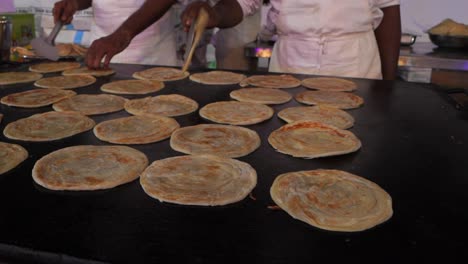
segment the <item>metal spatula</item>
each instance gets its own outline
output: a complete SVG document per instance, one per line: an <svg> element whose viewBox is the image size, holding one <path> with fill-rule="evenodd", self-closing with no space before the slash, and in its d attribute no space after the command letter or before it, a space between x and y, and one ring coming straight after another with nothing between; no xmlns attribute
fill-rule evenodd
<svg viewBox="0 0 468 264"><path fill-rule="evenodd" d="M62 22L58 21L55 25L49 36L45 37L39 37L32 40L31 43L32 47L37 55L40 56L44 57L50 60L57 61L59 58L58 50L56 46L55 45L55 39L62 27Z"/></svg>
<svg viewBox="0 0 468 264"><path fill-rule="evenodd" d="M208 12L203 8L201 8L198 15L196 19L192 24L190 28L187 40L186 48L186 52L184 56L185 62L181 71L185 72L188 68L191 62L193 55L194 51L198 44L207 25L209 18Z"/></svg>

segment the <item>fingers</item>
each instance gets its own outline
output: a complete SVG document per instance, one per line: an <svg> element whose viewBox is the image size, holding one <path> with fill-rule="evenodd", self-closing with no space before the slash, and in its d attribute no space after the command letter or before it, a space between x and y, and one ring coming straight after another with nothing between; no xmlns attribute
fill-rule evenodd
<svg viewBox="0 0 468 264"><path fill-rule="evenodd" d="M59 21L63 22L65 24L69 24L73 20L73 16L77 10L77 7L75 3L71 1L61 0L63 1L56 2L52 11L53 12L54 20L55 24Z"/></svg>
<svg viewBox="0 0 468 264"><path fill-rule="evenodd" d="M182 24L184 28L184 31L187 32L189 31L190 27L195 20L198 15L199 11L202 7L206 8L207 4L204 2L195 2L189 5L188 5L186 9L182 12L181 17Z"/></svg>
<svg viewBox="0 0 468 264"><path fill-rule="evenodd" d="M114 56L124 50L129 44L132 38L127 38L116 31L116 33L110 35L96 40L93 42L88 50L85 61L88 68L93 69L108 68L111 60Z"/></svg>

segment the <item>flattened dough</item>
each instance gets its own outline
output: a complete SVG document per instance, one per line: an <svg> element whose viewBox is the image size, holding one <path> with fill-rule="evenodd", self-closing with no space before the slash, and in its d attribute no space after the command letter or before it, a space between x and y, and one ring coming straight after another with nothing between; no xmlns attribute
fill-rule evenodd
<svg viewBox="0 0 468 264"><path fill-rule="evenodd" d="M116 72L112 69L101 69L93 70L89 69L86 67L82 67L80 68L72 69L64 71L64 72L61 74L66 76L75 75L91 75L96 77L107 76L114 74Z"/></svg>
<svg viewBox="0 0 468 264"><path fill-rule="evenodd" d="M244 88L235 90L230 93L230 97L236 100L243 102L247 102L263 104L282 104L288 102L292 99L292 96L288 93L284 91L276 89L266 88Z"/></svg>
<svg viewBox="0 0 468 264"><path fill-rule="evenodd" d="M79 68L80 67L80 63L76 62L61 61L57 62L48 62L31 65L28 69L33 72L43 73L47 73L58 72L72 69Z"/></svg>
<svg viewBox="0 0 468 264"><path fill-rule="evenodd" d="M246 78L246 76L245 75L227 71L209 71L211 72L197 73L193 74L189 77L192 81L204 84L211 85L222 85L237 84L241 82L242 80Z"/></svg>
<svg viewBox="0 0 468 264"><path fill-rule="evenodd" d="M301 81L291 75L285 74L279 75L275 75L272 74L268 75L256 75L248 77L243 83L250 85L267 88L292 88L297 87L301 85Z"/></svg>
<svg viewBox="0 0 468 264"><path fill-rule="evenodd" d="M0 175L9 171L16 167L20 164L28 157L28 153L26 149L19 145L4 142L0 142Z"/></svg>
<svg viewBox="0 0 468 264"><path fill-rule="evenodd" d="M207 119L217 123L237 125L247 125L256 124L269 119L273 116L274 110L270 107L265 105L253 103L246 102L230 101L223 101L209 104L200 109L200 116Z"/></svg>
<svg viewBox="0 0 468 264"><path fill-rule="evenodd" d="M160 81L140 80L120 80L104 84L101 88L102 91L110 93L119 94L146 94L156 92L164 88L164 83Z"/></svg>
<svg viewBox="0 0 468 264"><path fill-rule="evenodd" d="M19 83L23 83L32 82L40 79L44 76L42 74L33 72L2 72L4 73L0 73L0 85L6 85Z"/></svg>
<svg viewBox="0 0 468 264"><path fill-rule="evenodd" d="M150 116L156 116L160 115L172 117L177 116L185 115L193 112L198 109L198 103L190 98L181 95L175 94L169 95L162 95L154 97L148 97L141 99L136 99L128 101L125 105L125 110L131 114L135 115Z"/></svg>
<svg viewBox="0 0 468 264"><path fill-rule="evenodd" d="M93 76L87 75L75 75L73 76L60 76L50 77L44 78L39 80L34 83L35 86L43 88L64 89L70 89L88 86L97 81Z"/></svg>
<svg viewBox="0 0 468 264"><path fill-rule="evenodd" d="M309 78L302 80L302 85L308 88L313 89L327 91L334 91L349 92L353 91L357 89L357 84L352 81L344 79L339 78L321 77L318 77L314 78Z"/></svg>
<svg viewBox="0 0 468 264"><path fill-rule="evenodd" d="M134 78L139 79L148 80L167 81L171 81L180 80L185 78L190 75L189 72L183 72L179 69L166 67L155 67L153 68L147 69L139 72L135 72L133 75Z"/></svg>
<svg viewBox="0 0 468 264"><path fill-rule="evenodd" d="M305 91L297 94L295 98L298 102L309 105L322 105L344 109L351 109L360 107L365 101L360 97L351 93L343 92L319 91Z"/></svg>
<svg viewBox="0 0 468 264"><path fill-rule="evenodd" d="M75 96L61 101L57 103L53 104L53 109L60 112L64 112L69 111L78 112L84 115L94 115L115 112L124 109L124 105L128 100L122 97L114 95L106 94L80 94Z"/></svg>
<svg viewBox="0 0 468 264"><path fill-rule="evenodd" d="M341 129L347 129L353 126L354 122L354 118L346 112L337 108L322 106L306 106L292 107L284 109L278 113L278 117L289 123L300 121L308 121L319 122L331 125Z"/></svg>
<svg viewBox="0 0 468 264"><path fill-rule="evenodd" d="M29 108L33 108L45 106L52 104L61 100L75 96L76 94L74 91L57 89L36 89L7 95L0 99L0 103L11 106Z"/></svg>

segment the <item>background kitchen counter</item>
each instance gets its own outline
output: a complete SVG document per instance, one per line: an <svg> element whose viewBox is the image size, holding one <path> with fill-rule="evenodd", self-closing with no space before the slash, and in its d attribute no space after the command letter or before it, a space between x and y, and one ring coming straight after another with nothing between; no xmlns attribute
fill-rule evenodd
<svg viewBox="0 0 468 264"><path fill-rule="evenodd" d="M248 127L258 132L262 140L260 148L248 156L239 159L252 165L258 173L258 184L253 192L254 200L249 198L231 205L219 207L184 206L158 202L145 194L137 181L108 190L88 192L71 192L49 191L35 184L31 177L31 170L37 159L51 152L68 146L85 144L106 145L95 137L91 131L60 140L40 143L15 141L0 135L0 140L20 144L29 151L29 158L12 171L0 176L0 260L41 263L78 263L83 262L67 256L116 263L311 263L322 261L357 263L405 263L411 261L462 259L468 257L466 236L468 232L468 166L466 161L468 137L468 114L452 107L446 94L429 84L356 79L359 88L355 93L365 99L364 107L348 111L357 121L351 130L363 142L360 151L346 155L308 160L295 158L276 152L267 142L267 135L284 124L276 115L283 108L301 105L294 100L284 105L274 106L275 116L268 121ZM355 233L330 232L318 229L292 218L283 211L267 209L273 203L268 192L275 177L281 173L319 168L344 170L364 177L378 184L392 196L394 213L390 220L372 229ZM186 79L167 83L164 89L151 95L178 93L196 100L202 107L210 102L229 100L229 92L240 87L236 85L209 86L196 83ZM100 93L99 86L110 81L131 78L132 73L149 67L137 65L113 65L117 75L102 77L92 86L74 89L78 93ZM169 139L158 143L131 146L145 153L151 161L183 154L170 149ZM33 114L52 110L51 106L34 109L25 109L0 105L4 118L0 126L1 131L10 122ZM198 112L175 118L183 126L209 122L199 117ZM33 88L32 84L0 86L0 96ZM130 115L124 111L91 117L97 122ZM306 89L300 87L284 90L294 94ZM28 63L14 70L27 70ZM126 98L138 98L145 97L140 95ZM309 76L295 75L301 79Z"/></svg>

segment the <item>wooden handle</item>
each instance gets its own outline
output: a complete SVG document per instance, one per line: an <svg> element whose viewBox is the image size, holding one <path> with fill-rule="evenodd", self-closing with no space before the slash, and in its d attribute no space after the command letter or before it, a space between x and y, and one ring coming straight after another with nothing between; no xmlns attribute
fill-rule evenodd
<svg viewBox="0 0 468 264"><path fill-rule="evenodd" d="M209 16L207 12L204 8L201 8L198 15L194 25L195 29L194 40L190 49L189 53L183 66L182 69L183 72L187 71L188 68L191 62L195 49L197 46L207 25L209 18Z"/></svg>

